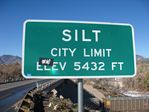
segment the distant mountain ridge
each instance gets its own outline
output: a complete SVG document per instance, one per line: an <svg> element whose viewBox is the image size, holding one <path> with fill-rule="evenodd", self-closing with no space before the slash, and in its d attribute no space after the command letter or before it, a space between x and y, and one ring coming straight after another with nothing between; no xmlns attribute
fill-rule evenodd
<svg viewBox="0 0 149 112"><path fill-rule="evenodd" d="M143 62L144 63L149 63L149 58L144 58L144 57L140 55L136 55L136 60L139 61Z"/></svg>
<svg viewBox="0 0 149 112"><path fill-rule="evenodd" d="M139 60L143 60L144 58L144 57L140 55L136 55L136 59Z"/></svg>
<svg viewBox="0 0 149 112"><path fill-rule="evenodd" d="M17 56L9 55L3 55L1 56L0 57L0 64L12 64L17 63L21 64L21 59L22 61L21 57Z"/></svg>

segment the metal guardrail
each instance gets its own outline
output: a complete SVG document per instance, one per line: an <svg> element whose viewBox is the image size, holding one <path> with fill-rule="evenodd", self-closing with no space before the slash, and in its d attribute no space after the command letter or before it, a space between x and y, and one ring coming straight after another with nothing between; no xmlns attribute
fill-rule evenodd
<svg viewBox="0 0 149 112"><path fill-rule="evenodd" d="M18 112L30 112L34 111L34 107L36 102L37 102L38 98L38 96L40 96L41 91L43 91L47 89L50 91L51 90L55 88L60 85L60 84L64 82L64 80L57 80L50 83L48 82L42 84L38 86L38 90L37 87L34 88L29 91L28 92L24 97L20 106L18 110Z"/></svg>

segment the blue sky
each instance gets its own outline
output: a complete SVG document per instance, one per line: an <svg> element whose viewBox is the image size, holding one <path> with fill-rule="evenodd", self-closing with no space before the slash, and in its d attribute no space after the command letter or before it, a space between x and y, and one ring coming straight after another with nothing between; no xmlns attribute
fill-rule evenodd
<svg viewBox="0 0 149 112"><path fill-rule="evenodd" d="M23 22L27 19L35 19L58 20L72 20L89 21L108 22L112 22L129 23L133 25L135 30L135 34L136 52L138 54L147 57L149 57L149 0L0 0L0 55L7 54L9 54L21 56L22 54L22 36Z"/></svg>

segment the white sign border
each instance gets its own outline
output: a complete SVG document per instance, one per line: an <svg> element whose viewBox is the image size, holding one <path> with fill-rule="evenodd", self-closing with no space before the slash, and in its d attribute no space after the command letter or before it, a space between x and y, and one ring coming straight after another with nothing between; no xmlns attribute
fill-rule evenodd
<svg viewBox="0 0 149 112"><path fill-rule="evenodd" d="M135 44L134 33L134 29L132 25L127 23L118 23L102 22L98 22L84 21L80 21L64 20L43 20L27 19L29 20L25 20L23 24L23 32L22 47L22 74L24 78L29 79L80 79L95 78L130 78L135 76L136 74L136 57ZM24 73L24 55L25 35L26 23L28 22L55 22L59 23L57 22L62 23L78 23L93 24L102 24L113 25L117 25L130 26L132 30L132 38L133 46L134 62L134 74L132 75L126 75L110 76L26 76Z"/></svg>

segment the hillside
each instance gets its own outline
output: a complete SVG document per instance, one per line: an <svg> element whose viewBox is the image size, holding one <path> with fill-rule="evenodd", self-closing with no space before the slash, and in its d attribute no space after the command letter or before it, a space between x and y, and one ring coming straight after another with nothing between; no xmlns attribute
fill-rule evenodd
<svg viewBox="0 0 149 112"><path fill-rule="evenodd" d="M139 90L143 91L141 90L147 90L148 92L149 88L149 58L145 58L141 56L137 56L137 73L135 77L131 78L127 78L123 79L123 83L125 86L125 88L133 90L135 89Z"/></svg>
<svg viewBox="0 0 149 112"><path fill-rule="evenodd" d="M21 57L10 55L4 55L0 56L0 83L10 82L24 79L21 74Z"/></svg>

